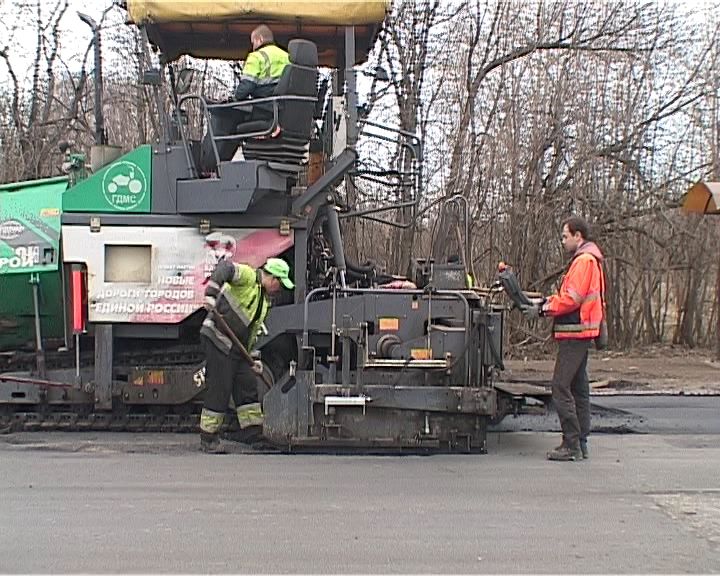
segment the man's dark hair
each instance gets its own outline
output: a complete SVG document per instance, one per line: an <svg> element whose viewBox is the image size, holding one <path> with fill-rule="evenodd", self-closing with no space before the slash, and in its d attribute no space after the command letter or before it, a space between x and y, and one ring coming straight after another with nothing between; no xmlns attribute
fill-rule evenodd
<svg viewBox="0 0 720 576"><path fill-rule="evenodd" d="M567 226L570 233L574 235L577 232L579 232L584 240L590 240L590 227L586 220L578 216L572 216L563 221L563 227Z"/></svg>

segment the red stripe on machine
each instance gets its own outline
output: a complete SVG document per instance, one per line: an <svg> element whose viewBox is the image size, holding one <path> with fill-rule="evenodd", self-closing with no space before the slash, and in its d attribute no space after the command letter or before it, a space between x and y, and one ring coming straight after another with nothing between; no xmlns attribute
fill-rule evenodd
<svg viewBox="0 0 720 576"><path fill-rule="evenodd" d="M84 332L84 318L82 302L83 301L82 294L83 283L82 270L73 268L72 273L72 296L73 318L73 333L78 334Z"/></svg>

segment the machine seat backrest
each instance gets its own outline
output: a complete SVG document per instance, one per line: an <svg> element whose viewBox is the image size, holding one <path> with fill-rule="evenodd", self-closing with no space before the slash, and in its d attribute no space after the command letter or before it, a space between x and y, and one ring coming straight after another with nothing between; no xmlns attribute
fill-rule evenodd
<svg viewBox="0 0 720 576"><path fill-rule="evenodd" d="M317 47L314 43L306 40L297 39L289 41L288 48L290 63L286 66L280 79L275 89L275 96L292 95L317 97L318 63ZM295 137L310 138L315 107L315 102L280 101L279 114L279 122L282 132Z"/></svg>

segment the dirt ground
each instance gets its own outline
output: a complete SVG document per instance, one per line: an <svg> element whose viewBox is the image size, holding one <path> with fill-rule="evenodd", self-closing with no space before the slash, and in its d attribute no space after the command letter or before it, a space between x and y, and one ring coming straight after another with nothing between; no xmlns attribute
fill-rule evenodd
<svg viewBox="0 0 720 576"><path fill-rule="evenodd" d="M588 369L593 394L640 393L652 394L663 393L686 394L720 394L720 362L714 361L712 352L708 350L700 351L690 351L667 346L641 349L630 352L608 351L591 351ZM551 381L554 364L554 352L542 360L517 358L506 361L506 369L502 376L503 380L528 382L547 385Z"/></svg>

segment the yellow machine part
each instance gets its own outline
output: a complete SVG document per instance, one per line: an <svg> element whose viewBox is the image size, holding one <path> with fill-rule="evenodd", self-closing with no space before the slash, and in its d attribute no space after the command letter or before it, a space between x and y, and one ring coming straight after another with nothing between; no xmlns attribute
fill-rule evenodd
<svg viewBox="0 0 720 576"><path fill-rule="evenodd" d="M320 66L339 68L345 65L344 47L346 26L354 26L356 64L364 62L375 41L376 35L390 7L390 0L353 1L349 0L328 0L324 2L289 0L282 1L194 0L127 0L127 8L131 22L145 27L151 42L159 48L165 61L171 61L185 54L199 58L211 58L231 60L244 60L251 49L249 35L258 24L269 24L279 45L286 46L290 39L300 38L312 41L317 45Z"/></svg>
<svg viewBox="0 0 720 576"><path fill-rule="evenodd" d="M215 22L246 19L276 21L301 21L306 24L321 24L342 26L381 23L390 4L389 0L356 1L352 0L328 0L324 2L283 0L244 1L230 0L195 1L183 0L170 1L164 0L128 0L127 5L131 20L137 24L171 22Z"/></svg>

